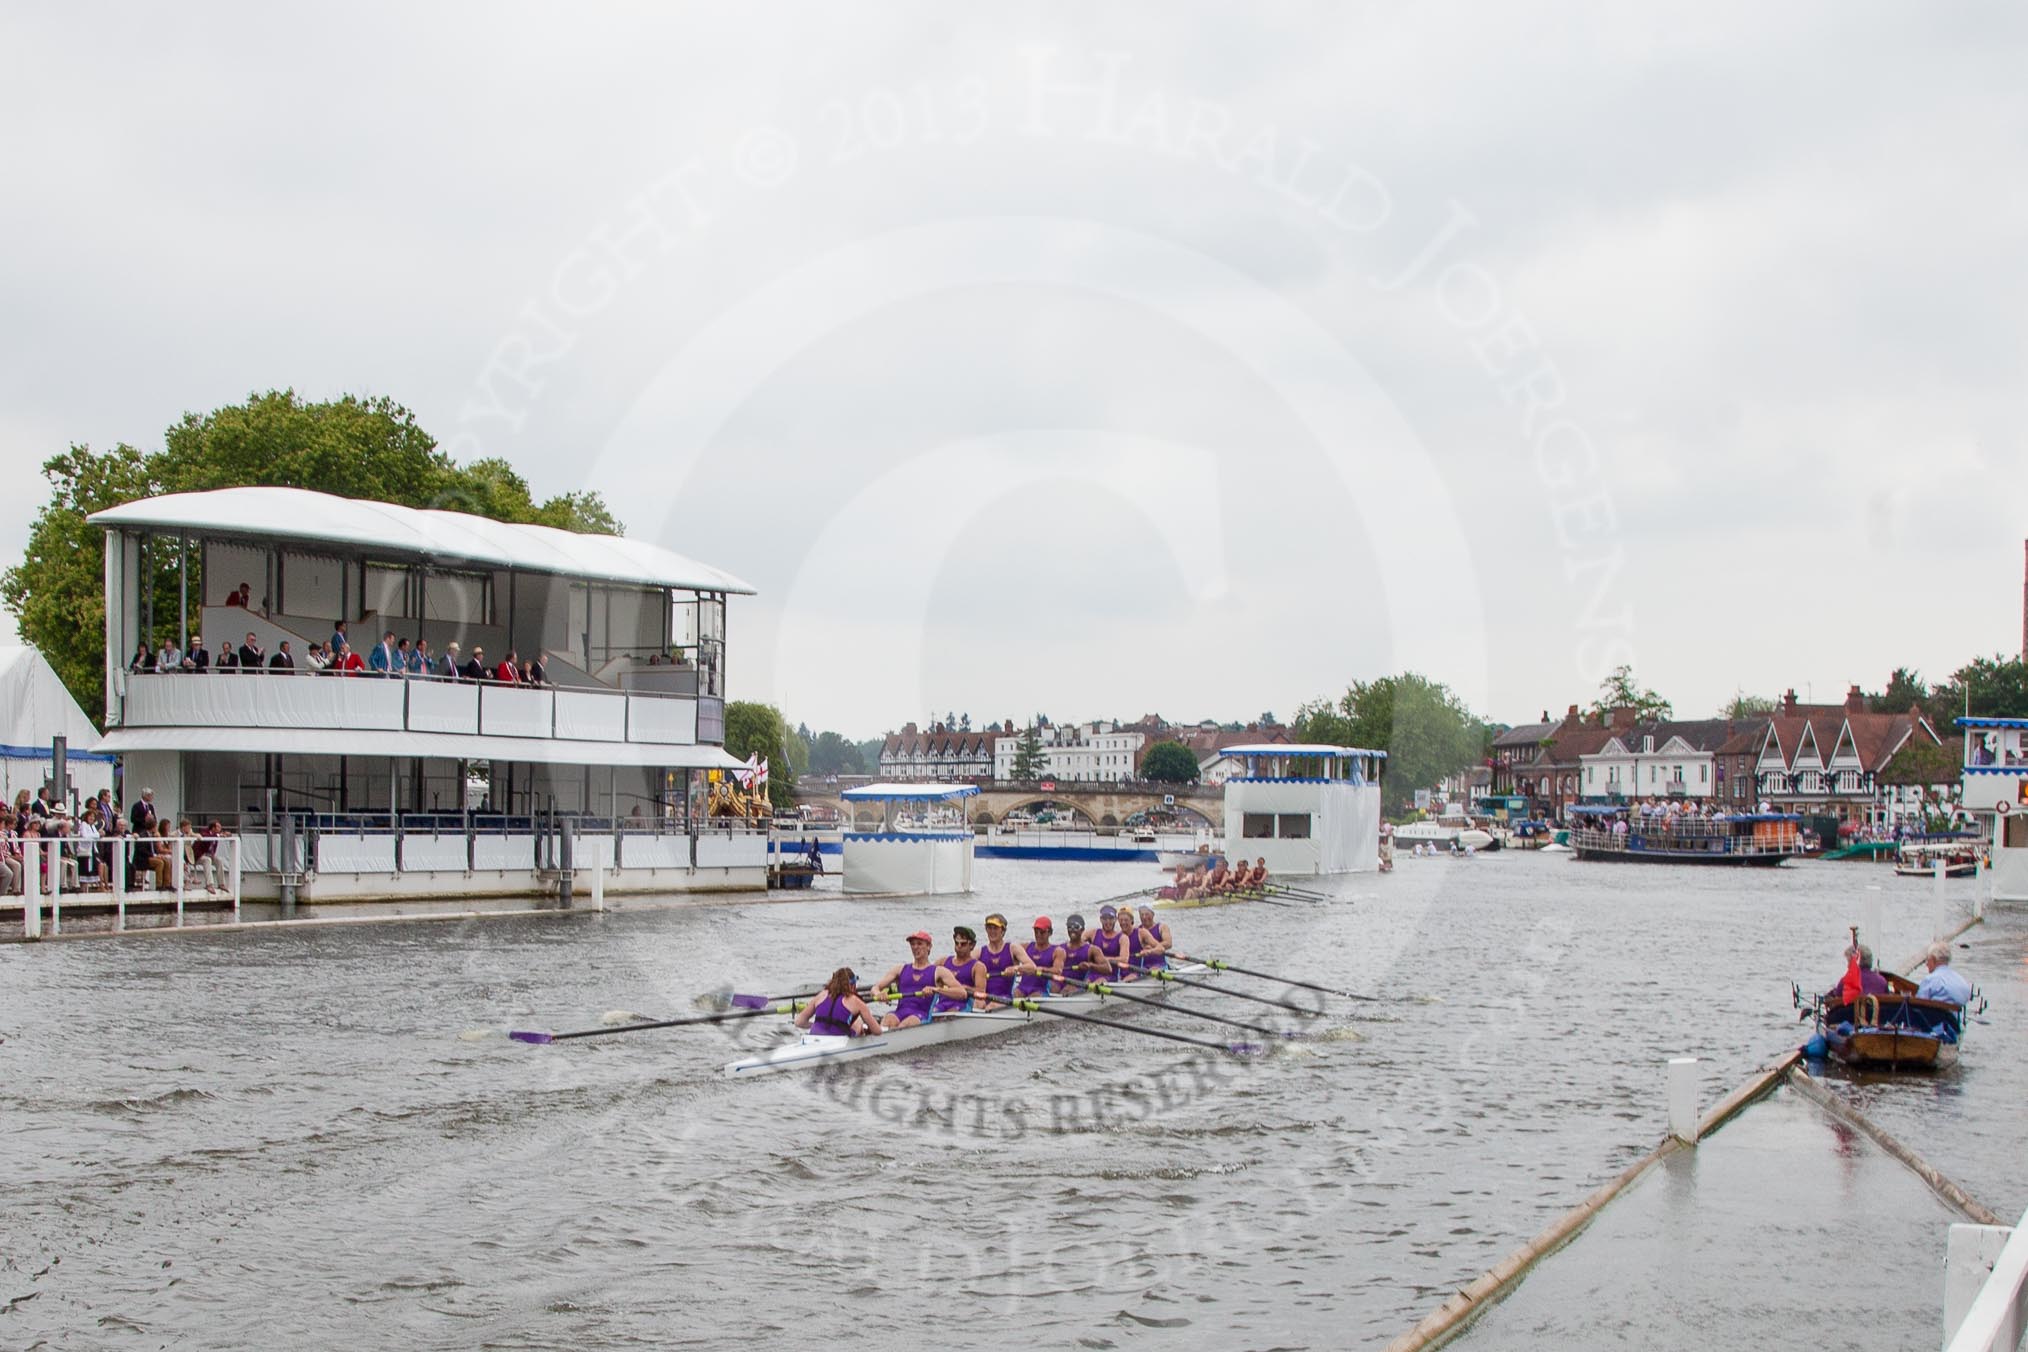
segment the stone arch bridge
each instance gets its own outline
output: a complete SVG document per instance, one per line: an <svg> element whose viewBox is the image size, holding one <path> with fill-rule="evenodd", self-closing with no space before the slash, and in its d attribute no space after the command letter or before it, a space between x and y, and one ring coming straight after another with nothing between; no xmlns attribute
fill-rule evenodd
<svg viewBox="0 0 2028 1352"><path fill-rule="evenodd" d="M1072 811L1078 826L1105 829L1121 826L1138 813L1169 811L1194 823L1198 817L1214 831L1223 829L1223 789L1218 786L1184 785L1059 785L1046 791L1037 786L983 785L979 795L961 801L973 825L997 825L1017 811L1034 814L1045 808ZM796 800L799 805L832 807L843 820L856 822L862 817L877 819L877 807L869 804L846 805L833 786L806 783L797 786ZM1173 806L1164 801L1173 794Z"/></svg>

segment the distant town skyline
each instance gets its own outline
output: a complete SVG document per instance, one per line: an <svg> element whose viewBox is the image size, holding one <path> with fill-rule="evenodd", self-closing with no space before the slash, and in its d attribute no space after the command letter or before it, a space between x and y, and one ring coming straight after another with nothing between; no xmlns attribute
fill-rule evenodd
<svg viewBox="0 0 2028 1352"><path fill-rule="evenodd" d="M733 571L761 592L733 606L732 695L777 703L792 720L869 736L914 707L1279 710L1406 668L1446 683L1484 717L1511 722L1582 699L1622 660L1687 715L1712 712L1736 692L1832 694L2019 648L2024 512L2006 491L2025 462L2017 379L2028 340L2027 204L2007 172L2028 132L2021 11L1714 5L1668 12L1568 3L1543 11L1316 10L1289 26L1206 9L1177 24L1065 5L957 14L923 5L777 15L719 9L355 11L339 26L229 5L101 19L61 6L9 10L0 37L24 58L0 95L13 138L0 362L0 557L18 558L43 490L36 467L72 443L158 445L168 423L276 387L396 398L458 458L505 457L543 494L599 490L634 535Z"/></svg>

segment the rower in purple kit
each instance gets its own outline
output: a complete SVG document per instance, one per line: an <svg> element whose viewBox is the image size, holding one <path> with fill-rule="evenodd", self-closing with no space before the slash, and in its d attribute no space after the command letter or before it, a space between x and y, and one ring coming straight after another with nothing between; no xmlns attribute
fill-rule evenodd
<svg viewBox="0 0 2028 1352"><path fill-rule="evenodd" d="M1160 921L1153 907L1144 904L1139 907L1139 924L1134 933L1135 966L1143 972L1163 969L1168 966L1167 955L1174 947L1173 931L1169 925Z"/></svg>
<svg viewBox="0 0 2028 1352"><path fill-rule="evenodd" d="M1135 974L1132 969L1133 941L1120 925L1117 911L1111 904L1100 907L1100 930L1091 937L1093 948L1106 959L1113 980L1122 982L1134 979Z"/></svg>
<svg viewBox="0 0 2028 1352"><path fill-rule="evenodd" d="M1062 975L1078 982L1103 981L1110 975L1110 966L1106 959L1094 949L1085 933L1086 923L1082 915L1072 914L1066 919L1066 941L1062 948ZM1079 993L1084 987L1059 980L1056 993Z"/></svg>
<svg viewBox="0 0 2028 1352"><path fill-rule="evenodd" d="M974 931L965 926L956 926L953 931L954 954L939 960L937 966L967 993L963 999L939 992L934 1011L941 1014L970 1008L974 1000L984 1001L986 969L975 952L977 940Z"/></svg>
<svg viewBox="0 0 2028 1352"><path fill-rule="evenodd" d="M1032 974L1035 968L1019 948L1006 942L1007 922L1003 914L995 913L985 918L986 942L978 957L987 972L985 987L986 1002L981 1008L996 1008L1012 999L1016 973Z"/></svg>
<svg viewBox="0 0 2028 1352"><path fill-rule="evenodd" d="M1060 978L1063 972L1064 949L1052 941L1053 922L1046 916L1038 916L1033 923L1034 940L1022 946L1022 954L1028 959L1029 969L1019 979L1016 986L1017 993L1024 997L1044 996L1061 987Z"/></svg>
<svg viewBox="0 0 2028 1352"><path fill-rule="evenodd" d="M814 1035L844 1037L876 1034L880 1029L880 1020L856 992L856 977L851 968L841 967L835 971L819 997L796 1012L794 1023Z"/></svg>
<svg viewBox="0 0 2028 1352"><path fill-rule="evenodd" d="M945 972L930 961L932 938L926 931L918 931L908 936L911 960L894 968L875 983L875 997L893 999L892 1009L881 1020L881 1028L891 1030L931 1022L933 996L940 993L963 999L966 993Z"/></svg>

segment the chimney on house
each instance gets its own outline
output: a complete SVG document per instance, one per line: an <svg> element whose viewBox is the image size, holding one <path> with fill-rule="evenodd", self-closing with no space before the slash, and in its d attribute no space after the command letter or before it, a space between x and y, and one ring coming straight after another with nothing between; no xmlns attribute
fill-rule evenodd
<svg viewBox="0 0 2028 1352"><path fill-rule="evenodd" d="M1576 725L1580 720L1580 713L1578 704L1573 703L1569 705L1565 720L1567 724Z"/></svg>
<svg viewBox="0 0 2028 1352"><path fill-rule="evenodd" d="M1860 687L1856 683L1849 686L1844 706L1847 714L1857 714L1866 712L1866 703Z"/></svg>
<svg viewBox="0 0 2028 1352"><path fill-rule="evenodd" d="M1637 721L1637 711L1630 707L1618 707L1611 710L1609 726L1615 730L1628 729L1632 728Z"/></svg>
<svg viewBox="0 0 2028 1352"><path fill-rule="evenodd" d="M1798 703L1796 693L1792 687L1786 691L1781 704L1781 714L1785 717L1796 717Z"/></svg>

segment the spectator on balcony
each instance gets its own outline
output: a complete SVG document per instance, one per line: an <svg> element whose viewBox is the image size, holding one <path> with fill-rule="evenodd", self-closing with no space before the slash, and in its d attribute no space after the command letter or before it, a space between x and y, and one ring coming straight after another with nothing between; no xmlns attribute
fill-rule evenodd
<svg viewBox="0 0 2028 1352"><path fill-rule="evenodd" d="M156 656L156 671L164 673L174 673L182 670L183 654L175 639L171 638L165 641Z"/></svg>
<svg viewBox="0 0 2028 1352"><path fill-rule="evenodd" d="M182 854L186 888L197 878L202 878L205 892L211 895L218 890L219 865L216 859L216 841L200 834L187 817L178 822L176 846Z"/></svg>
<svg viewBox="0 0 2028 1352"><path fill-rule="evenodd" d="M75 816L70 833L72 843L69 847L81 879L90 882L95 886L103 885L106 875L100 867L98 844L100 832L92 812L87 810Z"/></svg>
<svg viewBox="0 0 2028 1352"><path fill-rule="evenodd" d="M341 619L334 622L334 630L326 645L328 651L335 653L341 648L349 645L349 637L347 633L347 621Z"/></svg>
<svg viewBox="0 0 2028 1352"><path fill-rule="evenodd" d="M212 658L203 637L199 634L193 647L186 651L183 666L183 670L196 674L207 674L211 667Z"/></svg>
<svg viewBox="0 0 2028 1352"><path fill-rule="evenodd" d="M517 677L519 683L525 686L532 686L538 684L535 675L535 665L533 661L524 659L518 664Z"/></svg>
<svg viewBox="0 0 2028 1352"><path fill-rule="evenodd" d="M103 834L112 829L112 824L119 819L119 813L113 802L110 789L101 789L88 810L96 813L98 830Z"/></svg>
<svg viewBox="0 0 2028 1352"><path fill-rule="evenodd" d="M165 820L157 820L144 846L137 847L136 854L141 855L139 872L147 874L147 879L158 890L167 890L172 884L176 843L170 839L170 824Z"/></svg>
<svg viewBox="0 0 2028 1352"><path fill-rule="evenodd" d="M456 680L461 677L460 645L454 640L448 643L444 654L434 673L446 679Z"/></svg>
<svg viewBox="0 0 2028 1352"><path fill-rule="evenodd" d="M280 644L278 650L269 661L269 670L286 674L293 674L297 665L288 640L283 640Z"/></svg>
<svg viewBox="0 0 2028 1352"><path fill-rule="evenodd" d="M330 665L321 645L313 643L306 652L304 666L306 670L312 674L322 674Z"/></svg>
<svg viewBox="0 0 2028 1352"><path fill-rule="evenodd" d="M510 649L504 660L497 667L494 672L494 679L502 683L511 685L520 683L520 672L517 652Z"/></svg>
<svg viewBox="0 0 2028 1352"><path fill-rule="evenodd" d="M35 832L43 841L40 863L44 891L53 891L52 881L56 878L61 877L63 891L74 892L79 889L78 864L64 842L68 832L68 820L60 815L45 819L36 824Z"/></svg>
<svg viewBox="0 0 2028 1352"><path fill-rule="evenodd" d="M432 674L432 662L427 639L418 639L413 648L409 651L407 659L407 669L410 674L416 676L427 676Z"/></svg>
<svg viewBox="0 0 2028 1352"><path fill-rule="evenodd" d="M130 674L141 674L155 671L155 659L145 640L139 643L128 668Z"/></svg>
<svg viewBox="0 0 2028 1352"><path fill-rule="evenodd" d="M229 592L225 602L226 607L250 608L250 600L251 592L250 583L242 582L236 590Z"/></svg>
<svg viewBox="0 0 2028 1352"><path fill-rule="evenodd" d="M138 835L151 833L156 821L156 810L153 803L153 788L144 786L139 799L132 806L129 813L130 820L134 833Z"/></svg>
<svg viewBox="0 0 2028 1352"><path fill-rule="evenodd" d="M337 645L329 666L330 670L341 675L352 676L362 673L367 670L365 661L345 643L341 642Z"/></svg>
<svg viewBox="0 0 2028 1352"><path fill-rule="evenodd" d="M491 679L491 671L484 659L484 650L482 646L474 645L471 658L459 669L460 677L472 681L483 681Z"/></svg>
<svg viewBox="0 0 2028 1352"><path fill-rule="evenodd" d="M529 684L544 686L549 684L546 672L546 653L539 653L537 659L528 666L528 674L527 679Z"/></svg>
<svg viewBox="0 0 2028 1352"><path fill-rule="evenodd" d="M259 641L256 633L249 632L239 651L239 658L242 674L258 674L263 670L267 656Z"/></svg>
<svg viewBox="0 0 2028 1352"><path fill-rule="evenodd" d="M393 674L405 677L411 674L415 668L415 652L411 641L405 637L400 639L396 647Z"/></svg>
<svg viewBox="0 0 2028 1352"><path fill-rule="evenodd" d="M229 641L222 645L213 662L213 671L225 674L238 674L240 667L237 651Z"/></svg>
<svg viewBox="0 0 2028 1352"><path fill-rule="evenodd" d="M397 654L396 635L391 631L387 631L380 643L373 648L366 659L366 665L374 675L383 677L401 671L401 666Z"/></svg>

